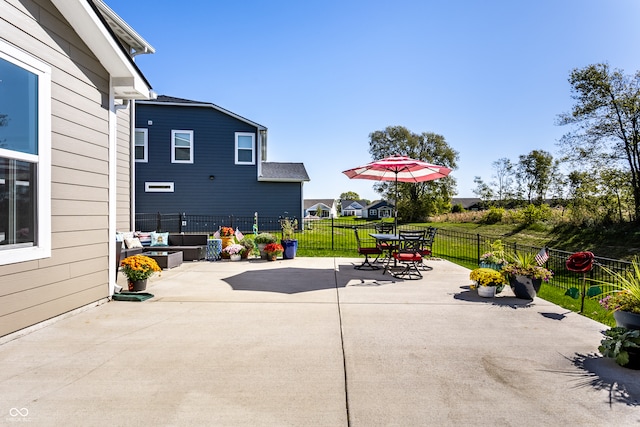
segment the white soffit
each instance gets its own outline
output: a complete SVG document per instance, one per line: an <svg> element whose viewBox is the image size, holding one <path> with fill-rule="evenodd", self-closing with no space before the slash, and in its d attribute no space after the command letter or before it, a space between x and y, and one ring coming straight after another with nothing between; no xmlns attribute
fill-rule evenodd
<svg viewBox="0 0 640 427"><path fill-rule="evenodd" d="M111 76L114 83L115 97L123 99L150 99L150 89L144 79L130 61L117 42L109 32L95 12L86 0L51 0L56 7L95 55Z"/></svg>

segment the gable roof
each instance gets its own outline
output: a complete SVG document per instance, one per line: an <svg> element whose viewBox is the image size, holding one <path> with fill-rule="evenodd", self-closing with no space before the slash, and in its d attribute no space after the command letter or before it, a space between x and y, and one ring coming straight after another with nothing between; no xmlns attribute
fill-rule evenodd
<svg viewBox="0 0 640 427"><path fill-rule="evenodd" d="M334 201L333 199L305 199L303 202L303 206L305 210L315 206L319 204L322 204L328 207L328 208L332 208Z"/></svg>
<svg viewBox="0 0 640 427"><path fill-rule="evenodd" d="M109 9L102 0L50 0L84 42L88 46L111 76L115 97L119 99L149 99L152 95L151 86L124 48L96 5L100 4L101 9ZM112 15L117 16L112 10Z"/></svg>
<svg viewBox="0 0 640 427"><path fill-rule="evenodd" d="M225 114L258 128L258 130L266 130L266 127L230 111L210 102L198 101L164 95L158 95L156 99L137 102L137 104L160 105L189 106L197 107L212 108Z"/></svg>
<svg viewBox="0 0 640 427"><path fill-rule="evenodd" d="M395 206L394 205L387 201L383 200L377 200L379 201L375 201L367 206L366 205L366 209L369 209L383 207L388 207L392 208Z"/></svg>
<svg viewBox="0 0 640 427"><path fill-rule="evenodd" d="M297 182L310 181L309 177L303 163L289 163L267 162L262 162L261 167L262 174L257 179L261 181Z"/></svg>
<svg viewBox="0 0 640 427"><path fill-rule="evenodd" d="M363 200L342 200L341 202L341 206L342 210L349 209L363 209L365 205Z"/></svg>

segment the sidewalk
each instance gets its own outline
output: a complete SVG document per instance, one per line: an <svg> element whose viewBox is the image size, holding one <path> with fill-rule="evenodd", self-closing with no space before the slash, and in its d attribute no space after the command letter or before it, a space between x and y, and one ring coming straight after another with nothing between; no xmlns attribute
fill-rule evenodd
<svg viewBox="0 0 640 427"><path fill-rule="evenodd" d="M362 260L341 258L299 258L285 261L191 262L152 278L147 290L156 296L144 302L113 301L77 314L0 346L0 423L29 422L33 425L152 426L342 426L509 425L626 426L640 423L640 372L624 369L597 355L603 325L536 298L532 303L514 298L508 289L494 299L482 299L469 290L468 270L446 261L429 261L433 269L420 281L396 281L380 272L355 271L352 264Z"/></svg>

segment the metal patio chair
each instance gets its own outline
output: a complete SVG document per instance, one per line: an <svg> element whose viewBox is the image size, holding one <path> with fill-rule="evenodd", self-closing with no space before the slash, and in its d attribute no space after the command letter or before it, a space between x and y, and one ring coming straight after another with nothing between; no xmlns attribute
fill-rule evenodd
<svg viewBox="0 0 640 427"><path fill-rule="evenodd" d="M376 259L382 254L382 250L375 246L367 247L363 246L358 233L358 229L354 227L354 231L357 244L357 249L359 254L365 256L363 263L357 266L354 266L355 269L362 270L378 270L380 267L373 265L370 260L368 256L376 255Z"/></svg>
<svg viewBox="0 0 640 427"><path fill-rule="evenodd" d="M402 271L392 271L392 275L397 278L408 280L416 280L423 277L420 271L418 264L422 264L422 257L421 253L423 241L425 237L425 230L413 231L399 231L399 248L393 252L393 256L397 262L403 266Z"/></svg>

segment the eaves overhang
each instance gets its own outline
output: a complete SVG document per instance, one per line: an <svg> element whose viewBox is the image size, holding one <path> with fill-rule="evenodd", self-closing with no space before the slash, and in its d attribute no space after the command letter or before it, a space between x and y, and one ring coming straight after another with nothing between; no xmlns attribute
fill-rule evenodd
<svg viewBox="0 0 640 427"><path fill-rule="evenodd" d="M151 95L151 87L120 44L101 18L92 0L51 0L54 5L61 13L84 42L91 50L111 77L115 99L149 99Z"/></svg>

